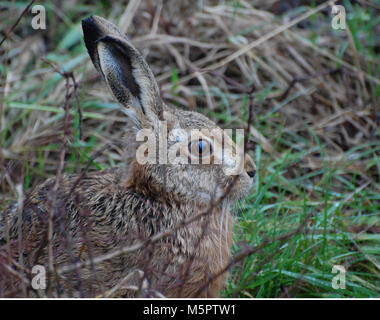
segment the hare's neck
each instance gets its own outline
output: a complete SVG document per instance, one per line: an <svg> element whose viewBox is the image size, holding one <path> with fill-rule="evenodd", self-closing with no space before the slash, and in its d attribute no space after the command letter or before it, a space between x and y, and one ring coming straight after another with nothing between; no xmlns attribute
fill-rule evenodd
<svg viewBox="0 0 380 320"><path fill-rule="evenodd" d="M201 205L198 203L191 203L187 202L183 203L177 202L168 195L162 195L161 199L156 198L152 199L143 194L134 191L133 195L136 213L143 212L145 222L153 226L157 233L162 232L166 233L172 229L174 235L173 239L175 247L180 247L184 254L193 254L197 246L204 248L225 247L230 247L232 236L232 226L233 218L230 212L228 204L216 206L210 209L210 205Z"/></svg>
<svg viewBox="0 0 380 320"><path fill-rule="evenodd" d="M206 265L210 265L213 270L217 270L227 264L230 257L230 251L232 244L232 233L233 217L230 213L229 207L216 207L211 210L197 209L183 206L182 215L177 216L177 226L184 222L184 227L177 230L175 236L176 241L175 248L185 256L190 257L197 256L197 261L201 261Z"/></svg>
<svg viewBox="0 0 380 320"><path fill-rule="evenodd" d="M138 219L146 225L139 230L146 230L145 237L151 237L163 233L170 235L161 241L167 243L168 241L172 243L173 252L180 253L186 257L195 255L207 259L206 264L215 259L219 265L229 257L232 240L232 223L233 218L230 213L228 203L219 204L211 209L209 203L203 205L199 202L179 201L172 193L152 194L152 190L145 190L134 186L127 189L129 209L124 211L124 213L131 216L129 222ZM133 228L129 223L125 228Z"/></svg>
<svg viewBox="0 0 380 320"><path fill-rule="evenodd" d="M216 208L212 212L188 224L187 227L180 229L174 237L178 241L174 247L182 255L177 255L178 264L185 266L190 266L191 273L201 276L209 275L217 273L225 268L228 264L231 258L232 236L233 217L230 213L228 207L224 210ZM220 279L223 284L225 275Z"/></svg>
<svg viewBox="0 0 380 320"><path fill-rule="evenodd" d="M199 256L208 256L213 250L217 248L216 252L212 252L218 255L224 251L223 255L227 254L228 249L228 255L232 240L232 228L233 218L228 208L213 208L213 210L208 212L206 211L201 212L202 217L189 224L188 228L191 234L189 241L190 249L189 251L199 250ZM197 250L196 246L200 246Z"/></svg>

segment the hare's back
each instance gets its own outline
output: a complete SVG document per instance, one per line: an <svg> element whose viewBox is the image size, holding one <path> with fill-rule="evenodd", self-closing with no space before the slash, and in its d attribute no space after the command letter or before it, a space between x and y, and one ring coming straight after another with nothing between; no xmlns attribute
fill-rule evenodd
<svg viewBox="0 0 380 320"><path fill-rule="evenodd" d="M0 215L0 244L8 239L18 239L21 225L22 237L25 241L31 236L35 237L40 233L44 232L50 219L52 219L56 236L59 233L67 233L69 227L72 230L74 226L79 227L78 223L80 219L86 216L91 216L91 211L102 204L103 200L105 204L108 198L120 193L123 189L121 185L121 180L123 172L123 168L113 168L97 172L75 175L66 174L61 176L58 183L56 183L56 178L51 178L34 188L31 192L26 195L25 200L21 205L17 202L13 203L5 210L5 214ZM5 234L8 229L9 237Z"/></svg>

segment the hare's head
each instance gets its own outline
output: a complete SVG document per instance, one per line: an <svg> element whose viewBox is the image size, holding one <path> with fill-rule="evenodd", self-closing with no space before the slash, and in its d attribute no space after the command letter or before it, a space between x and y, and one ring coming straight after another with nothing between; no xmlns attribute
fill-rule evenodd
<svg viewBox="0 0 380 320"><path fill-rule="evenodd" d="M206 117L196 112L186 111L168 107L161 99L157 83L151 70L142 56L130 42L113 24L97 16L92 16L82 21L85 43L90 56L97 70L127 115L128 125L125 141L127 153L133 154L133 159L126 162L130 173L126 179L126 185L133 187L144 193L165 194L174 200L205 203L224 195L226 200L232 200L242 197L248 192L255 169L254 163L248 155L244 156L241 147L234 143L227 133Z"/></svg>

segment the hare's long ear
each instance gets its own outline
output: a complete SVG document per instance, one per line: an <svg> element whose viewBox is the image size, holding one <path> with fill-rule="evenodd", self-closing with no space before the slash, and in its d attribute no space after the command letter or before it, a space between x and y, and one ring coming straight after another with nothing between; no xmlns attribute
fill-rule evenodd
<svg viewBox="0 0 380 320"><path fill-rule="evenodd" d="M82 21L82 26L84 34L84 38L87 49L94 65L120 104L126 107L131 107L142 117L151 122L159 118L162 104L157 83L151 70L142 56L135 47L131 44L126 36L122 35L115 25L100 17L95 16L91 16Z"/></svg>

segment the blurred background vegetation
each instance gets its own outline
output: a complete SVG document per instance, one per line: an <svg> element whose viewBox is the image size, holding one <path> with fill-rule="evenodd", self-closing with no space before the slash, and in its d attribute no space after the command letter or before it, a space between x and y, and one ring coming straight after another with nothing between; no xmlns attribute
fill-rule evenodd
<svg viewBox="0 0 380 320"><path fill-rule="evenodd" d="M33 15L29 9L0 47L0 162L1 190L0 209L18 198L16 186L21 184L26 192L45 179L56 174L64 133L67 139L64 171L77 173L84 169L92 156L98 153L89 170L97 170L114 166L123 166L123 151L114 142L123 139L124 116L101 82L88 56L83 42L80 21L90 14L100 15L120 26L146 58L158 80L162 95L167 103L182 108L199 110L225 128L245 128L248 119L249 101L248 88L253 88L253 113L248 151L256 161L258 168L255 184L250 195L233 208L236 219L234 252L238 253L247 245L261 248L234 266L223 297L380 297L380 291L380 54L380 2L376 0L338 1L346 9L346 30L333 30L331 8L322 1L282 0L180 1L169 0L93 1L66 0L62 1L35 1L46 8L47 30L34 30L31 25ZM0 1L0 38L4 37L29 3L25 1ZM332 289L333 265L345 266L346 272L346 289ZM67 93L69 97L69 126L64 130L64 109ZM73 72L77 86L62 76L61 72ZM279 236L288 234L283 240L276 240ZM307 216L306 225L298 228Z"/></svg>

